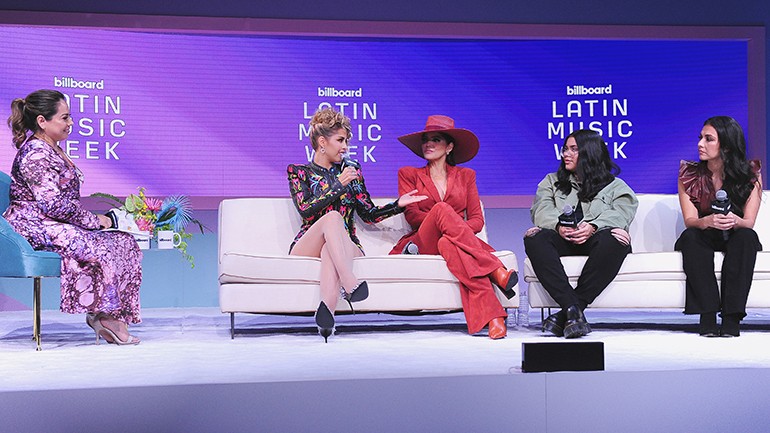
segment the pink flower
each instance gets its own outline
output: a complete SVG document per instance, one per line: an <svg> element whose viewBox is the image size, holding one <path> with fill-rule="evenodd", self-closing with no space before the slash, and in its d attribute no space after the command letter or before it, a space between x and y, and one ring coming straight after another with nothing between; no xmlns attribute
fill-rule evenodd
<svg viewBox="0 0 770 433"><path fill-rule="evenodd" d="M142 231L144 231L149 232L154 230L154 226L151 221L148 220L143 218L136 218L135 221L136 223L138 228Z"/></svg>
<svg viewBox="0 0 770 433"><path fill-rule="evenodd" d="M154 213L158 212L161 208L162 204L162 201L158 199L146 197L144 201L145 201L145 204L150 211Z"/></svg>

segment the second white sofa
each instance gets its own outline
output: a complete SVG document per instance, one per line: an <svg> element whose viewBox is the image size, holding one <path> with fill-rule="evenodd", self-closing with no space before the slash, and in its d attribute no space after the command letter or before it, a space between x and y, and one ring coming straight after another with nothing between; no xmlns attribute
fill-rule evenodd
<svg viewBox="0 0 770 433"><path fill-rule="evenodd" d="M589 307L594 308L684 308L685 292L685 275L683 271L681 253L674 250L674 245L684 226L677 194L638 194L639 204L636 216L630 228L632 243L632 253L627 256L616 278ZM770 191L764 191L759 213L754 227L763 245L763 251L758 253L753 282L748 301L748 308L770 308ZM524 261L524 280L529 283L528 290L529 304L534 308L550 308L558 306L539 282L528 258ZM586 260L585 256L562 257L562 263L571 283L575 285ZM723 256L716 252L714 263L718 278Z"/></svg>

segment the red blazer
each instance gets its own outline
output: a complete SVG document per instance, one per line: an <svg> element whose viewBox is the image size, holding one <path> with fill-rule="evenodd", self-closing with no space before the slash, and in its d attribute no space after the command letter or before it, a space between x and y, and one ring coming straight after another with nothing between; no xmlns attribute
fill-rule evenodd
<svg viewBox="0 0 770 433"><path fill-rule="evenodd" d="M437 203L442 201L429 173L429 168L425 166L420 168L410 167L402 167L398 172L398 182L399 196L416 189L418 195L425 195L429 197L422 201L408 205L405 211L405 216L413 231L402 238L392 250L390 254L400 254L407 242L409 242L432 207ZM447 165L447 190L443 201L450 205L464 220L474 234L480 232L484 225L484 218L476 184L476 172L469 168ZM491 247L487 246L489 251L494 251Z"/></svg>

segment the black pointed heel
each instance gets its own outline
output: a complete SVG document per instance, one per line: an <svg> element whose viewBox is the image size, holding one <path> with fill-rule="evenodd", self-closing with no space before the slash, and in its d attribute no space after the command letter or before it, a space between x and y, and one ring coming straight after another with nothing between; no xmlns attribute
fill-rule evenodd
<svg viewBox="0 0 770 433"><path fill-rule="evenodd" d="M319 328L319 333L324 339L325 343L328 343L328 338L333 332L333 328Z"/></svg>
<svg viewBox="0 0 770 433"><path fill-rule="evenodd" d="M319 334L323 337L326 343L328 343L328 338L333 332L334 327L335 323L334 317L324 302L322 301L319 305L315 315L315 321L318 327Z"/></svg>
<svg viewBox="0 0 770 433"><path fill-rule="evenodd" d="M355 311L352 305L352 302L357 302L362 301L368 298L369 294L368 285L366 281L362 281L356 286L350 294L344 291L343 297L348 303L352 312L355 314Z"/></svg>

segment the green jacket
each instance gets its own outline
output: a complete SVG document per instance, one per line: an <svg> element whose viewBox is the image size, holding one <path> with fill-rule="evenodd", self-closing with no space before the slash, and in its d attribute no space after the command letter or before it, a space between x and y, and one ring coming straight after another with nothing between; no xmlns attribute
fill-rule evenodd
<svg viewBox="0 0 770 433"><path fill-rule="evenodd" d="M622 228L627 231L635 215L638 205L638 201L634 192L623 180L616 178L606 186L589 202L582 202L581 206L584 216L583 221L593 224L598 230L616 228ZM556 188L557 177L556 173L549 173L539 184L534 202L530 210L533 223L540 228L556 230L558 218L562 213L566 203L575 208L578 203L577 193L579 188L575 177L571 174L570 179L573 188L567 196Z"/></svg>

